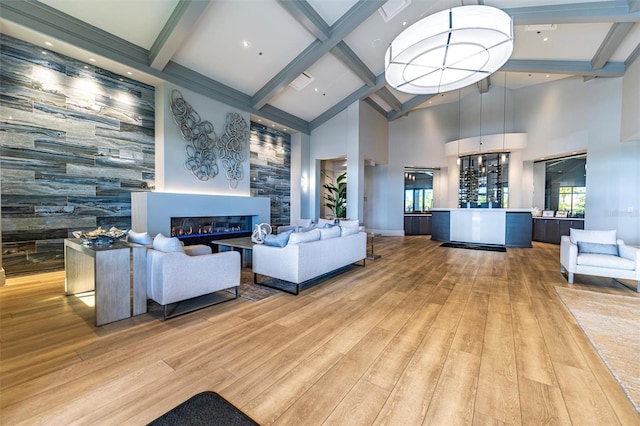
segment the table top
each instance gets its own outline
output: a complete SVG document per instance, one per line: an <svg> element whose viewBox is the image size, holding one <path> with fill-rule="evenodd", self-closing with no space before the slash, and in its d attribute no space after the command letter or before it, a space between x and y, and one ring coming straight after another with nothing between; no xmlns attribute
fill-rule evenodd
<svg viewBox="0 0 640 426"><path fill-rule="evenodd" d="M227 239L213 240L212 243L221 246L225 246L241 248L249 249L253 249L254 244L251 240L251 237L241 237L239 238L233 238Z"/></svg>

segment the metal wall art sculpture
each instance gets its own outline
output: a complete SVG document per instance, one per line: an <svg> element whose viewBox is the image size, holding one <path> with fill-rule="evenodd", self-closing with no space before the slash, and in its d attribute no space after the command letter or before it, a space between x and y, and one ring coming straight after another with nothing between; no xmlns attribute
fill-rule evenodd
<svg viewBox="0 0 640 426"><path fill-rule="evenodd" d="M184 140L190 141L190 143L185 149L187 156L187 160L185 166L196 178L202 181L206 181L215 177L219 173L215 150L215 145L217 138L212 124L208 121L202 121L199 115L188 102L184 100L181 93L177 90L173 90L171 96L170 110Z"/></svg>
<svg viewBox="0 0 640 426"><path fill-rule="evenodd" d="M217 146L217 153L221 160L222 167L225 171L231 188L236 188L239 182L243 177L243 169L242 162L246 160L245 155L247 144L249 137L249 128L243 117L237 113L228 113L225 129L225 133L218 139Z"/></svg>

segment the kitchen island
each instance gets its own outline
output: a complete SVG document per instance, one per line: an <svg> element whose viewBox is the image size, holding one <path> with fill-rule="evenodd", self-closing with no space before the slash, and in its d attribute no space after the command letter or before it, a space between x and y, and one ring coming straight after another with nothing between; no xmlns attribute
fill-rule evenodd
<svg viewBox="0 0 640 426"><path fill-rule="evenodd" d="M432 240L447 242L457 242L517 247L532 247L532 209L472 208L431 208L432 218Z"/></svg>

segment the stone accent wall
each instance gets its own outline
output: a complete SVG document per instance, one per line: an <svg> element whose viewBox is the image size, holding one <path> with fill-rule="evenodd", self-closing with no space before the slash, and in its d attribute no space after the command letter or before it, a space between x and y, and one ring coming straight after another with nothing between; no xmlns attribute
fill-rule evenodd
<svg viewBox="0 0 640 426"><path fill-rule="evenodd" d="M131 192L150 190L155 182L154 88L88 64L55 53L4 35L0 35L0 165L2 215L3 263L7 276L64 269L63 239L71 236L71 231L93 229L98 226L128 229L131 225Z"/></svg>
<svg viewBox="0 0 640 426"><path fill-rule="evenodd" d="M291 137L287 134L252 121L250 126L251 134L250 138L251 164L251 196L265 196L271 198L271 224L275 231L277 226L290 224L290 170L291 148Z"/></svg>

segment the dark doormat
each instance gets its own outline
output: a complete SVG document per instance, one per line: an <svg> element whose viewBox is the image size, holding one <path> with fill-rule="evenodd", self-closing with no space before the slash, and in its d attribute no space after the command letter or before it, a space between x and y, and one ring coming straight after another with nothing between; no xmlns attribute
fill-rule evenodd
<svg viewBox="0 0 640 426"><path fill-rule="evenodd" d="M217 426L255 426L259 424L234 406L229 402L215 392L208 391L197 394L150 423L149 426L198 426L202 425Z"/></svg>
<svg viewBox="0 0 640 426"><path fill-rule="evenodd" d="M468 249L489 251L506 252L506 247L497 245L478 244L468 243L460 243L446 242L441 244L441 247L459 248Z"/></svg>

